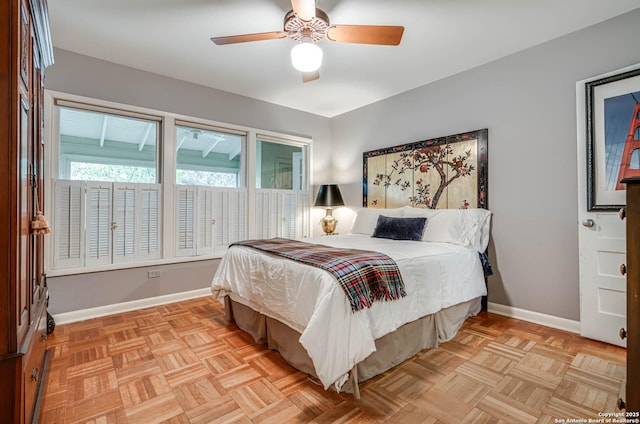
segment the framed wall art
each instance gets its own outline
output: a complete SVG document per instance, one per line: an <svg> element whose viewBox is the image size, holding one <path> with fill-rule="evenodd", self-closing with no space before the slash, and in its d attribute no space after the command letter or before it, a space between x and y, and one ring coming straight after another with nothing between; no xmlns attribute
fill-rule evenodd
<svg viewBox="0 0 640 424"><path fill-rule="evenodd" d="M487 184L487 149L488 129L474 131L364 152L363 157L363 206L377 208L393 208L407 205L425 208L487 208L488 201Z"/></svg>
<svg viewBox="0 0 640 424"><path fill-rule="evenodd" d="M640 175L640 68L592 81L586 83L587 187L587 211L620 209L625 203L625 185L620 183L623 178Z"/></svg>

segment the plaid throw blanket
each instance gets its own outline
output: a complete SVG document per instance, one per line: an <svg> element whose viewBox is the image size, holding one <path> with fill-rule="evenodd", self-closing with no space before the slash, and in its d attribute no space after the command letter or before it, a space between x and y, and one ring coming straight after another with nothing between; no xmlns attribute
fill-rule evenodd
<svg viewBox="0 0 640 424"><path fill-rule="evenodd" d="M335 276L348 298L353 311L357 311L371 307L373 301L400 299L406 295L404 284L400 272L395 261L386 255L373 251L337 248L280 238L262 240L249 240L237 242L232 244L250 247L323 269Z"/></svg>

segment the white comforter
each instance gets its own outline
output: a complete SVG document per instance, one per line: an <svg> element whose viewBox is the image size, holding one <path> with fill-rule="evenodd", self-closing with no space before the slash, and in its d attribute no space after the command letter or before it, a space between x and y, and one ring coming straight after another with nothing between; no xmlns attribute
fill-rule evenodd
<svg viewBox="0 0 640 424"><path fill-rule="evenodd" d="M333 246L379 251L393 258L397 263L405 284L407 296L397 301L376 302L372 307L354 313L343 290L332 275L327 271L246 247L238 246L231 247L220 263L212 282L212 294L222 300L226 294L233 299L282 322L301 333L300 341L313 361L318 376L326 389L333 383L338 390L346 381L351 368L375 351L374 340L388 334L404 324L445 308L486 294L482 268L477 251L472 248L444 243L401 241L373 238L366 235L351 235L311 238L303 241Z"/></svg>

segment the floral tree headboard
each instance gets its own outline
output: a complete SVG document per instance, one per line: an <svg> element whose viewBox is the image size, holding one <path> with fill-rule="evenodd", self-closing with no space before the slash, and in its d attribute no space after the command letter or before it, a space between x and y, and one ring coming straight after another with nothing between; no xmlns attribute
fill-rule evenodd
<svg viewBox="0 0 640 424"><path fill-rule="evenodd" d="M487 208L488 202L487 181L487 151L488 129L474 131L364 152L363 157L363 206L377 208L394 208L408 205L418 207L437 209L450 208Z"/></svg>

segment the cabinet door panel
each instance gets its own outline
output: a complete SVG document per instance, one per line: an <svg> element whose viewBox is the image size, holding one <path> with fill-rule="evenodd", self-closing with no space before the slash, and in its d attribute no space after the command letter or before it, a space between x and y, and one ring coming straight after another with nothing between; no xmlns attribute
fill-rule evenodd
<svg viewBox="0 0 640 424"><path fill-rule="evenodd" d="M20 154L18 166L19 168L19 185L18 189L19 199L19 243L17 304L18 306L18 320L17 324L18 330L18 340L21 340L27 328L30 319L29 314L29 306L31 302L30 253L30 204L29 206L31 164L30 159L29 120L29 107L23 96L21 103L20 118L20 143L19 150Z"/></svg>
<svg viewBox="0 0 640 424"><path fill-rule="evenodd" d="M26 2L23 1L21 8L21 21L20 44L20 75L24 86L28 90L30 78L29 79L30 65L29 63L30 59L30 45L31 41L30 16Z"/></svg>
<svg viewBox="0 0 640 424"><path fill-rule="evenodd" d="M46 309L42 307L43 308L39 308L40 316L34 317L33 324L35 330L29 346L27 347L24 359L23 379L24 403L24 411L25 422L31 422L33 414L39 387L43 384L42 380L43 378L44 354L46 347Z"/></svg>
<svg viewBox="0 0 640 424"><path fill-rule="evenodd" d="M40 49L33 33L32 43L33 51L31 97L32 101L31 116L31 125L32 167L31 210L34 217L36 210L44 213L43 207L44 201L42 194L43 182L44 147L42 143L43 139L43 110L42 106L43 86ZM40 301L44 292L44 237L31 235L31 252L32 306Z"/></svg>

